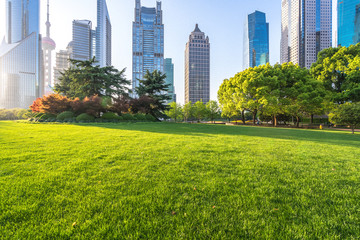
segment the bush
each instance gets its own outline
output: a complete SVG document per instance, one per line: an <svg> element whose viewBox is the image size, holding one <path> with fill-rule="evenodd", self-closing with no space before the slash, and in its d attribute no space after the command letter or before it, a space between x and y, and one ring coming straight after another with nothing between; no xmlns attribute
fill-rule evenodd
<svg viewBox="0 0 360 240"><path fill-rule="evenodd" d="M86 113L83 113L76 117L76 121L81 122L92 122L96 119L94 117Z"/></svg>
<svg viewBox="0 0 360 240"><path fill-rule="evenodd" d="M65 119L69 119L74 117L74 113L69 111L65 111L65 112L60 113L57 117L56 119L60 121L64 121Z"/></svg>
<svg viewBox="0 0 360 240"><path fill-rule="evenodd" d="M135 120L134 116L130 114L124 114L123 113L122 118L127 121L131 121Z"/></svg>
<svg viewBox="0 0 360 240"><path fill-rule="evenodd" d="M51 119L56 118L56 115L51 114L47 113L45 114L44 114L39 118L42 120L47 120Z"/></svg>
<svg viewBox="0 0 360 240"><path fill-rule="evenodd" d="M136 120L141 121L146 121L147 120L145 114L137 113L139 114L135 114L134 116Z"/></svg>
<svg viewBox="0 0 360 240"><path fill-rule="evenodd" d="M149 114L148 114L145 116L147 121L151 122L155 122L156 120L157 119L153 116Z"/></svg>
<svg viewBox="0 0 360 240"><path fill-rule="evenodd" d="M101 118L107 120L119 120L119 116L115 113L111 112L107 112L103 114Z"/></svg>

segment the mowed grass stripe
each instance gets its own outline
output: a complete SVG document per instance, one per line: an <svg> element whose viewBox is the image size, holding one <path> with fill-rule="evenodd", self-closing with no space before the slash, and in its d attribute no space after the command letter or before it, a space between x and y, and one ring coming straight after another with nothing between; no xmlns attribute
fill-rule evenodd
<svg viewBox="0 0 360 240"><path fill-rule="evenodd" d="M0 239L9 239L168 239L356 239L360 234L359 182L360 134L352 135L346 132L204 125L159 123L77 125L55 124L30 124L0 121Z"/></svg>

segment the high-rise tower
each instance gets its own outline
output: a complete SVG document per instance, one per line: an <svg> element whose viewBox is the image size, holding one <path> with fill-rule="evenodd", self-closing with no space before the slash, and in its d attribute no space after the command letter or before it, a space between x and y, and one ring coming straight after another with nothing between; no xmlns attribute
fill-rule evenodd
<svg viewBox="0 0 360 240"><path fill-rule="evenodd" d="M133 60L132 69L133 73L132 78L132 87L134 91L139 84L138 79L142 80L147 70L151 72L155 70L162 72L164 72L164 27L162 19L162 15L161 2L157 2L156 8L152 8L142 7L140 0L136 0L135 15L135 20L133 23Z"/></svg>
<svg viewBox="0 0 360 240"><path fill-rule="evenodd" d="M93 39L92 35L93 33L92 26L92 22L88 20L73 20L72 29L72 54L73 59L85 61L91 59L92 57L93 45L92 43Z"/></svg>
<svg viewBox="0 0 360 240"><path fill-rule="evenodd" d="M282 24L281 47L281 63L292 62L298 64L302 67L311 68L312 63L316 62L318 53L322 50L332 46L332 0L282 0Z"/></svg>
<svg viewBox="0 0 360 240"><path fill-rule="evenodd" d="M176 102L176 97L174 83L174 65L171 58L166 58L164 62L164 69L166 76L166 84L170 85L169 86L167 95L172 99L168 101L168 103L175 102Z"/></svg>
<svg viewBox="0 0 360 240"><path fill-rule="evenodd" d="M101 67L111 66L112 62L112 58L111 54L112 48L112 28L110 18L107 7L106 0L97 0L97 16L96 39L96 59Z"/></svg>
<svg viewBox="0 0 360 240"><path fill-rule="evenodd" d="M40 5L39 0L6 0L6 15L6 36L0 47L0 108L28 108L35 99L43 95L43 85L42 66L42 57L41 36L39 33L39 13Z"/></svg>
<svg viewBox="0 0 360 240"><path fill-rule="evenodd" d="M210 98L210 46L209 37L206 37L204 32L203 34L199 28L197 23L195 29L190 35L188 43L186 44L185 57L185 101L187 104L190 100L193 104L194 103L201 100L205 103L209 102Z"/></svg>
<svg viewBox="0 0 360 240"><path fill-rule="evenodd" d="M253 67L265 64L269 62L269 23L266 22L266 14L258 11L256 11L253 13L248 15L246 19L245 25L244 38L244 55L243 68L245 69L249 67Z"/></svg>
<svg viewBox="0 0 360 240"><path fill-rule="evenodd" d="M43 57L44 61L44 84L45 92L49 92L50 90L50 86L54 84L51 83L52 57L52 51L56 49L56 45L53 39L51 39L50 34L50 28L51 26L49 16L50 18L49 9L49 0L47 2L47 12L46 31L46 35L42 40Z"/></svg>
<svg viewBox="0 0 360 240"><path fill-rule="evenodd" d="M352 45L356 44L360 42L360 0L338 0L337 4L338 8L338 27L337 32L338 36L338 45L348 47Z"/></svg>

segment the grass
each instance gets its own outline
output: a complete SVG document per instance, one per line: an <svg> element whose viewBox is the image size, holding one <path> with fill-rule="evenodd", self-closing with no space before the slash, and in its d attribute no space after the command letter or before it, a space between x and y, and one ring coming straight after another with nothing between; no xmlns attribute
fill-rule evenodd
<svg viewBox="0 0 360 240"><path fill-rule="evenodd" d="M347 132L264 128L241 126L226 126L156 123L79 125L53 124L31 124L11 122L0 122L0 239L360 239L360 134L353 135Z"/></svg>

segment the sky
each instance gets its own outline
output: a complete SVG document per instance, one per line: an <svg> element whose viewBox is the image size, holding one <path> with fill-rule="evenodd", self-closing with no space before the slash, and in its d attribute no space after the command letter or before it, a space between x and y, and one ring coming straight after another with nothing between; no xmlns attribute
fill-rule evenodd
<svg viewBox="0 0 360 240"><path fill-rule="evenodd" d="M218 89L224 79L229 78L242 71L244 23L246 16L256 10L265 12L270 26L270 63L275 64L280 60L281 14L281 0L162 0L163 20L165 31L165 58L172 58L174 65L174 75L175 89L178 103L184 103L184 68L185 61L184 57L185 45L197 22L201 30L210 38L211 48L211 77L210 81L211 99L216 101ZM112 26L112 64L119 69L126 68L126 77L131 80L132 62L132 24L134 17L135 0L107 0L108 9ZM93 28L96 28L96 0L50 0L51 38L58 44L55 51L64 50L72 38L72 20L77 19L85 19L93 21ZM5 23L5 0L0 0L0 34L1 42L4 35ZM41 14L40 31L45 36L46 8L46 0L41 0ZM142 5L148 7L156 7L156 0L141 0ZM56 63L53 56L53 65Z"/></svg>

